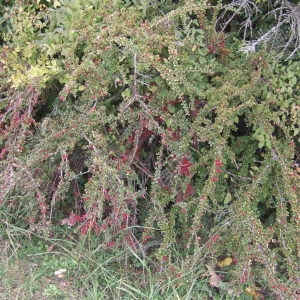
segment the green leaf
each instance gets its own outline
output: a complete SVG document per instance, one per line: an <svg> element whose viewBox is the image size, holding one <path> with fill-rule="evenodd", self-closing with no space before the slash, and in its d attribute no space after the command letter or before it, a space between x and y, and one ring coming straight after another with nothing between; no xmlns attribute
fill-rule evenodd
<svg viewBox="0 0 300 300"><path fill-rule="evenodd" d="M175 106L174 106L170 104L169 103L167 107L169 112L173 114L174 114L176 110Z"/></svg>
<svg viewBox="0 0 300 300"><path fill-rule="evenodd" d="M287 93L290 95L294 94L293 93L293 90L291 86L290 85L287 89Z"/></svg>
<svg viewBox="0 0 300 300"><path fill-rule="evenodd" d="M265 141L265 136L263 135L259 135L255 136L256 139L261 142L264 141Z"/></svg>
<svg viewBox="0 0 300 300"><path fill-rule="evenodd" d="M224 204L227 204L231 202L232 198L231 194L232 193L228 192L225 197L224 202Z"/></svg>
<svg viewBox="0 0 300 300"><path fill-rule="evenodd" d="M280 93L284 93L286 89L286 86L282 86L281 90L280 88Z"/></svg>
<svg viewBox="0 0 300 300"><path fill-rule="evenodd" d="M292 87L296 85L297 81L297 77L295 76L293 76L289 81L289 85Z"/></svg>
<svg viewBox="0 0 300 300"><path fill-rule="evenodd" d="M120 148L120 152L125 152L126 151L126 147L124 145L120 145L119 150Z"/></svg>
<svg viewBox="0 0 300 300"><path fill-rule="evenodd" d="M78 91L83 91L87 88L83 85L80 85L78 88Z"/></svg>
<svg viewBox="0 0 300 300"><path fill-rule="evenodd" d="M271 149L271 142L268 138L265 142L265 146L269 149Z"/></svg>
<svg viewBox="0 0 300 300"><path fill-rule="evenodd" d="M206 64L207 62L206 58L202 57L201 58L200 56L199 61L201 64Z"/></svg>
<svg viewBox="0 0 300 300"><path fill-rule="evenodd" d="M122 94L121 94L124 99L128 98L129 96L130 98L130 89L127 89L123 91Z"/></svg>

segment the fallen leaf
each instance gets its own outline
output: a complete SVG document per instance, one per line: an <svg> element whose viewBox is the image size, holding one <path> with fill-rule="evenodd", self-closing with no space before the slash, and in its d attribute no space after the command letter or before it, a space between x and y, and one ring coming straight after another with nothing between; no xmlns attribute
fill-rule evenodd
<svg viewBox="0 0 300 300"><path fill-rule="evenodd" d="M252 299L258 299L263 300L264 298L264 296L257 290L253 288L248 287L248 288L245 289L246 292L254 298Z"/></svg>
<svg viewBox="0 0 300 300"><path fill-rule="evenodd" d="M233 260L231 257L228 257L222 260L217 263L217 266L221 268L224 267L230 266L232 264Z"/></svg>
<svg viewBox="0 0 300 300"><path fill-rule="evenodd" d="M61 282L60 281L59 286L64 287L62 288L69 287L71 284L71 282Z"/></svg>
<svg viewBox="0 0 300 300"><path fill-rule="evenodd" d="M35 268L39 266L37 263L30 263L30 267L33 268Z"/></svg>
<svg viewBox="0 0 300 300"><path fill-rule="evenodd" d="M52 245L51 245L47 248L47 252L52 252L55 246L53 243Z"/></svg>
<svg viewBox="0 0 300 300"><path fill-rule="evenodd" d="M68 270L64 269L61 269L59 270L54 272L54 273L58 278L62 278L66 275L64 273Z"/></svg>
<svg viewBox="0 0 300 300"><path fill-rule="evenodd" d="M50 283L54 283L54 280L51 278L45 277L44 279L46 282L52 284Z"/></svg>
<svg viewBox="0 0 300 300"><path fill-rule="evenodd" d="M210 277L210 285L213 287L219 287L219 284L221 281L220 277L216 274L214 270L208 265L206 265L206 267L208 270Z"/></svg>

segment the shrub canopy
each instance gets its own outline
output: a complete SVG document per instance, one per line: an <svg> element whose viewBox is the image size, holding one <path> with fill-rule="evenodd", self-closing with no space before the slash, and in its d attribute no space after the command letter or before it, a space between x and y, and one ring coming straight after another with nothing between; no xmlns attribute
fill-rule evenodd
<svg viewBox="0 0 300 300"><path fill-rule="evenodd" d="M300 246L299 233L300 212L299 191L299 83L300 73L299 56L295 51L298 40L290 40L286 48L288 61L278 60L276 48L268 48L246 54L241 51L244 35L236 25L244 17L243 12L230 14L231 4L200 0L176 1L80 1L50 1L13 1L9 4L0 1L2 12L0 61L1 103L1 210L13 216L10 222L40 234L51 235L56 227L68 225L84 234L91 233L112 248L129 246L138 251L151 246L148 253L162 265L173 260L172 249L181 254L187 267L201 262L217 268L217 262L225 258L231 258L229 265L219 263L219 267L226 267L229 275L222 280L239 293L240 286L258 286L281 299L296 297ZM274 21L261 19L254 21L262 28L270 28ZM265 11L267 7L266 1L255 1L255 6ZM294 33L299 23L290 28ZM290 30L285 22L282 30Z"/></svg>

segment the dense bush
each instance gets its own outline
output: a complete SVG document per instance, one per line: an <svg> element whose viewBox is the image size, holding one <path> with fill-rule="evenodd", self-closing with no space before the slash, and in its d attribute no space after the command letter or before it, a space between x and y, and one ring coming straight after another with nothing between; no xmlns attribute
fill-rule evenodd
<svg viewBox="0 0 300 300"><path fill-rule="evenodd" d="M39 234L54 235L57 227L67 225L84 235L89 233L110 248L118 249L129 246L142 257L149 256L162 268L177 276L180 272L200 263L208 266L211 285L239 296L246 288L253 297L297 298L299 275L297 268L300 248L299 231L299 87L300 69L297 53L287 62L274 61L275 53L260 51L246 55L239 50L243 43L233 29L226 32L216 29L223 11L221 5L203 1L72 1L63 0L30 2L16 1L10 6L1 3L4 10L1 37L1 173L1 209L12 216L10 222ZM171 268L175 253L183 258L182 270ZM216 276L216 269L225 269L224 276Z"/></svg>

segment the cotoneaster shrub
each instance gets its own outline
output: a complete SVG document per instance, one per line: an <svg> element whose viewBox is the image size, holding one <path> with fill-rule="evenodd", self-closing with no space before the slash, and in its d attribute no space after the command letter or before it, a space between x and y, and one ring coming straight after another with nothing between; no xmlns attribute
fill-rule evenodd
<svg viewBox="0 0 300 300"><path fill-rule="evenodd" d="M69 226L83 235L90 233L113 250L129 246L136 252L152 256L163 269L176 277L181 271L170 268L177 252L185 259L181 270L188 270L191 265L204 264L215 270L226 271L212 285L225 291L231 289L237 297L246 289L280 299L297 297L299 250L299 152L297 104L300 72L296 62L274 65L271 55L261 52L246 56L238 50L241 42L213 29L221 8L204 1L191 1L175 4L170 1L155 5L151 2L93 1L59 1L25 5L21 1L12 6L10 25L2 34L1 67L6 71L1 76L2 101L1 112L1 206L15 217L10 221L40 234L51 235L56 226ZM145 251L150 244L155 246Z"/></svg>

